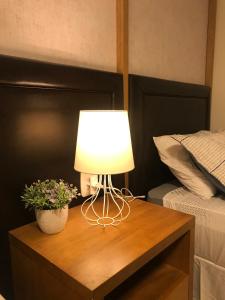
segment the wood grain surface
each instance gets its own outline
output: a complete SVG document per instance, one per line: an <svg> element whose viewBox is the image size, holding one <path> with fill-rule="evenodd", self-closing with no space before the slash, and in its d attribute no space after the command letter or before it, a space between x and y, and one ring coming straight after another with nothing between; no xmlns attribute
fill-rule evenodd
<svg viewBox="0 0 225 300"><path fill-rule="evenodd" d="M83 295L84 299L101 299L166 248L194 227L194 217L179 212L161 207L140 200L136 200L131 203L131 213L127 220L117 227L111 227L105 228L88 225L81 215L80 206L70 209L69 214L69 220L64 231L55 235L46 235L39 230L36 223L32 223L11 231L10 234L11 245L12 249L18 249L27 255L33 260L37 261L39 265L43 265L48 272L54 274L54 277L76 289L77 293ZM187 267L187 274L190 270Z"/></svg>

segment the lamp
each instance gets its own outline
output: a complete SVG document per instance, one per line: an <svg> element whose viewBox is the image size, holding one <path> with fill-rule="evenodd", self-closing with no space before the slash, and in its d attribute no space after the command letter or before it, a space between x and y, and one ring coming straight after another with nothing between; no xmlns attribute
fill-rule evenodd
<svg viewBox="0 0 225 300"><path fill-rule="evenodd" d="M130 212L130 207L126 197L119 189L112 186L111 174L118 174L128 172L134 168L133 154L132 150L128 116L127 111L117 110L89 111L80 111L76 150L74 168L79 172L98 175L98 182L95 187L95 192L87 199L83 203L81 207L81 212L90 224L106 226L109 225L117 225L123 220L127 218ZM101 204L97 200L99 193L103 189L103 199Z"/></svg>

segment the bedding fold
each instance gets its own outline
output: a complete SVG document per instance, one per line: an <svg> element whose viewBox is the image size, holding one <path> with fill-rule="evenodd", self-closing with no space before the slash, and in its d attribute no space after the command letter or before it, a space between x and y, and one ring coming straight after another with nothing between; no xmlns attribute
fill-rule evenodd
<svg viewBox="0 0 225 300"><path fill-rule="evenodd" d="M183 187L180 187L166 194L163 199L163 205L168 208L174 209L182 212L190 214L195 216L195 248L194 271L194 300L225 300L225 292L224 288L225 278L225 253L224 249L225 241L225 199L223 195L215 197L208 200L203 199L193 194Z"/></svg>

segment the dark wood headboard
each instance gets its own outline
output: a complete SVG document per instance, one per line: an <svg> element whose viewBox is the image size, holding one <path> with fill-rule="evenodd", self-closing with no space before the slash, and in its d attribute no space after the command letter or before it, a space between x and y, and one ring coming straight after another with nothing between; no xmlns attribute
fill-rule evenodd
<svg viewBox="0 0 225 300"><path fill-rule="evenodd" d="M114 73L85 69L74 67L40 62L4 56L0 56L0 122L1 144L0 149L1 163L0 170L1 174L0 193L1 200L0 219L0 292L10 300L12 288L10 284L9 252L7 239L7 231L11 229L24 224L32 220L31 214L25 210L20 199L25 183L29 184L38 179L55 178L62 178L69 182L79 186L79 174L73 168L79 109L123 109L123 90L122 75Z"/></svg>
<svg viewBox="0 0 225 300"><path fill-rule="evenodd" d="M134 75L129 75L129 113L135 164L135 169L129 175L129 185L132 192L137 195L146 195L149 189L171 180L173 176L167 167L161 163L155 146L152 137L157 136L176 133L182 134L195 132L204 129L209 129L210 97L210 89L206 86L177 82L140 76Z"/></svg>

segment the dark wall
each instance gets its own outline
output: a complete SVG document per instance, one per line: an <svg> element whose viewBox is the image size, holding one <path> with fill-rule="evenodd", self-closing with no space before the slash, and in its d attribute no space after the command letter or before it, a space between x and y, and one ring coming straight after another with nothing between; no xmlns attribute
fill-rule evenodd
<svg viewBox="0 0 225 300"><path fill-rule="evenodd" d="M209 129L210 95L210 89L206 86L177 82L147 77L135 75L129 75L129 108L130 122L135 164L135 170L129 173L129 178L130 188L133 193L139 195L146 195L150 189L166 182L170 181L173 177L168 168L161 162L156 148L153 141L153 136L157 136L171 134L183 134L192 133L204 129Z"/></svg>
<svg viewBox="0 0 225 300"><path fill-rule="evenodd" d="M0 212L0 292L8 299L12 298L12 287L10 273L10 261L8 239L8 230L20 226L33 220L33 215L25 210L20 199L25 183L29 184L38 179L61 178L79 187L79 174L73 169L79 111L83 109L122 109L123 105L122 84L122 76L118 74L61 65L51 64L4 56L0 56L0 135L1 139L0 154L1 159L0 166L0 173L1 177L0 186L1 207ZM119 183L123 180L120 176L115 180ZM73 205L80 203L81 199L75 201Z"/></svg>

